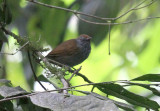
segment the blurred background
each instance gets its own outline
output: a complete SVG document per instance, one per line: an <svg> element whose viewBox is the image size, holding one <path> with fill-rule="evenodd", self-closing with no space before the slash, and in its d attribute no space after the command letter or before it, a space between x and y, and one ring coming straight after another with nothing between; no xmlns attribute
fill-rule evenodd
<svg viewBox="0 0 160 111"><path fill-rule="evenodd" d="M81 64L74 68L79 68L82 64L82 69L80 72L86 76L90 80L94 82L102 82L120 80L129 80L142 75L152 73L160 73L160 44L159 46L160 38L160 19L154 19L137 22L135 22L128 24L115 25L111 27L111 55L108 54L108 26L97 25L93 24L86 23L80 20L73 14L65 11L41 6L36 4L26 2L25 0L11 0L7 2L9 12L8 16L12 16L11 23L7 25L8 29L15 33L25 37L29 37L34 40L38 40L40 38L40 45L43 47L48 47L52 49L56 46L62 42L66 40L75 38L82 34L87 34L92 37L92 48L90 56ZM62 7L80 11L89 14L109 18L113 18L118 16L126 12L132 7L136 6L141 1L137 0L132 1L118 0L37 0L40 2L45 3L51 5ZM33 76L28 59L27 54L25 50L24 50L14 55L0 55L0 78L6 78L12 81L13 86L20 86L28 91L33 90L34 85L34 81ZM137 10L133 11L121 18L113 22L118 22L118 23L126 21L135 20L143 18L159 16L160 4L159 0L151 5L142 9ZM1 46L1 52L13 53L20 47L14 43L17 43L12 37L8 37L1 32L0 33L1 37L1 41L3 41L3 46ZM141 88L127 87L130 91L150 97L152 97L151 93L146 91ZM71 85L80 85L85 83L81 77L75 76L71 81ZM33 60L35 70L37 75L44 73L42 68L38 65L36 65L36 61ZM102 21L84 16L79 16L83 18L91 21L102 22ZM77 89L90 91L92 87L82 87ZM147 0L141 5L143 6L149 4L152 0ZM49 52L45 52L44 55L45 55ZM47 85L46 88L50 88ZM103 95L100 91L99 93ZM35 87L39 90L39 88Z"/></svg>

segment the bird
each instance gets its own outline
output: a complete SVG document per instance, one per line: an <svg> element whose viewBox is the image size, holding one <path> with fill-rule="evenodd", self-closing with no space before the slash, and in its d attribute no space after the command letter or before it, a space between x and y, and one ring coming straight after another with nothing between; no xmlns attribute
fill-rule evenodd
<svg viewBox="0 0 160 111"><path fill-rule="evenodd" d="M71 39L64 42L63 42L55 48L49 53L47 53L49 54L45 57L49 59L47 60L53 60L55 61L71 67L72 67L81 63L86 59L87 59L91 51L91 44L90 42L92 37L89 36L85 34L81 34L77 39Z"/></svg>

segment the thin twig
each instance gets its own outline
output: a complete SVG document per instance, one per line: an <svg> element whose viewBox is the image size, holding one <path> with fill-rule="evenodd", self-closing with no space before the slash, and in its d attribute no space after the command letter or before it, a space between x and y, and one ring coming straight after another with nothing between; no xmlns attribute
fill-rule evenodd
<svg viewBox="0 0 160 111"><path fill-rule="evenodd" d="M0 23L0 28L3 32L5 32L7 35L9 35L13 37L19 42L22 42L22 41L19 40L20 36L18 36L16 34L12 33L12 32L4 28L3 25ZM38 81L40 85L46 90L45 87L40 82L34 73L34 77L36 81ZM26 46L25 44L28 44L29 41L26 42L24 45L21 47ZM31 62L31 59L30 56L28 56ZM33 68L33 66L30 67ZM28 54L29 55L29 53ZM23 42L24 42L24 41ZM32 64L31 64L32 65ZM32 70L33 71L33 70Z"/></svg>
<svg viewBox="0 0 160 111"><path fill-rule="evenodd" d="M72 89L78 87L84 86L95 85L109 83L113 83L111 82L103 82L99 83L92 83L80 85L74 86L63 88L58 89L50 90L39 92L32 93L20 96L12 97L5 98L0 100L0 102L2 102L15 99L24 98L29 97L36 94L40 93L51 92L57 91L66 90Z"/></svg>
<svg viewBox="0 0 160 111"><path fill-rule="evenodd" d="M95 86L93 86L91 90L92 93L95 88Z"/></svg>
<svg viewBox="0 0 160 111"><path fill-rule="evenodd" d="M95 22L84 19L76 14L75 15L78 19L83 21L87 23L98 25L108 25L110 24L105 22L99 23L101 22Z"/></svg>
<svg viewBox="0 0 160 111"><path fill-rule="evenodd" d="M60 78L60 79L63 85L63 88L68 88L69 88L69 84L67 80L63 77ZM68 91L65 89L63 91L64 96L65 95L68 95Z"/></svg>
<svg viewBox="0 0 160 111"><path fill-rule="evenodd" d="M78 87L86 86L95 85L104 84L117 83L115 82L119 83L117 82L126 83L130 83L130 81L126 80L120 80L116 81L112 81L106 82L92 83L85 84L74 86L63 88L51 90L39 92L32 93L25 95L20 96L12 97L5 98L0 100L0 102L11 100L16 99L29 97L36 94L40 93L51 92L64 90L68 90ZM143 85L158 85L156 84L140 84ZM136 82L135 84L137 84Z"/></svg>
<svg viewBox="0 0 160 111"><path fill-rule="evenodd" d="M72 75L67 81L70 81L73 77L73 76L79 72L81 70L82 66L80 66L79 69L75 70Z"/></svg>
<svg viewBox="0 0 160 111"><path fill-rule="evenodd" d="M5 99L0 99L0 103L6 101L17 99L31 97L29 96L33 93L25 95L24 95L12 97L4 98Z"/></svg>
<svg viewBox="0 0 160 111"><path fill-rule="evenodd" d="M138 4L133 8L129 9L128 11L117 17L113 18L105 18L92 15L81 12L74 10L69 9L56 6L54 6L46 4L32 0L28 0L26 1L30 2L40 5L51 8L53 8L66 11L69 12L71 12L77 16L77 18L83 21L91 24L102 25L114 25L127 24L135 22L138 22L144 20L151 19L155 19L160 18L160 17L150 17L142 19L135 20L122 22L123 23L107 23L107 20L114 20L114 21L124 16L130 12L134 10L136 10L144 8L151 5L152 4L158 0L153 0L148 4L144 6L140 7L139 6L143 4L143 3L147 1L148 0L144 0ZM78 16L79 15L77 14L82 15L98 19L100 20L104 20L106 22L95 22L84 19Z"/></svg>
<svg viewBox="0 0 160 111"><path fill-rule="evenodd" d="M74 10L69 9L56 6L46 4L32 0L26 0L26 1L34 3L40 5L50 8L53 8L66 11L68 12L72 12L74 14L79 18L84 21L89 23L101 25L109 25L109 24L104 23L100 23L88 21L86 19L86 21L83 19L77 16L77 14L86 16L97 19L106 21L109 20L113 20L113 21L118 19L124 16L130 12L134 10L136 10L144 8L149 6L158 0L153 0L148 4L144 6L140 7L139 6L143 4L143 3L147 1L148 0L145 0L136 5L135 7L130 9L126 12L119 16L114 18L105 18L93 15L88 14ZM116 24L111 24L111 25L115 25Z"/></svg>
<svg viewBox="0 0 160 111"><path fill-rule="evenodd" d="M61 67L63 67L72 68L68 66L56 61L49 58L47 58L48 61Z"/></svg>
<svg viewBox="0 0 160 111"><path fill-rule="evenodd" d="M53 60L52 60L47 61L49 60L43 56L40 52L37 52L37 56L38 54L39 56L44 63L48 66L48 65L51 66L52 69L52 66L49 62L49 61L52 61L50 62L55 63L60 66L63 67L64 65L60 63ZM64 88L68 88L69 86L69 84L67 80L61 75L59 76L61 83L62 81L63 87ZM68 91L67 90L63 90L64 95L68 95ZM48 69L51 71L53 70L50 70L50 68Z"/></svg>
<svg viewBox="0 0 160 111"><path fill-rule="evenodd" d="M150 0L152 1L148 4L144 6L134 9L134 10L138 10L149 6L156 2L158 0Z"/></svg>
<svg viewBox="0 0 160 111"><path fill-rule="evenodd" d="M138 22L150 19L156 19L160 18L160 17L149 17L141 19L133 20L123 22L119 23L108 23L104 22L102 23L89 21L80 17L77 15L76 15L79 19L83 21L91 24L100 25L116 25L127 24L135 22Z"/></svg>
<svg viewBox="0 0 160 111"><path fill-rule="evenodd" d="M143 4L143 3L147 1L148 0L145 0L143 1L138 4L133 8L130 9L126 12L119 16L114 19L115 20L116 20L124 16L130 12L134 10L138 10L149 6L153 4L153 3L157 1L158 0L150 0L152 1L148 4L144 6L140 7L139 6ZM139 7L139 8L138 9L138 7Z"/></svg>
<svg viewBox="0 0 160 111"><path fill-rule="evenodd" d="M41 38L41 34L36 42L39 43Z"/></svg>
<svg viewBox="0 0 160 111"><path fill-rule="evenodd" d="M19 48L16 52L12 53L10 53L0 52L0 54L5 54L10 55L14 55L19 51L25 47L29 42L28 40L24 45Z"/></svg>
<svg viewBox="0 0 160 111"><path fill-rule="evenodd" d="M19 42L18 39L20 36L18 36L10 31L6 29L5 30L5 26L4 28L1 22L0 23L0 28L4 33L13 37Z"/></svg>
<svg viewBox="0 0 160 111"><path fill-rule="evenodd" d="M160 17L148 17L146 18L140 19L128 21L120 23L115 23L115 25L126 24L133 23L134 22L138 22L151 19L155 19L160 18Z"/></svg>
<svg viewBox="0 0 160 111"><path fill-rule="evenodd" d="M109 56L111 54L110 47L110 37L111 29L111 25L109 25L108 34L109 32L109 39L108 44L109 52Z"/></svg>
<svg viewBox="0 0 160 111"><path fill-rule="evenodd" d="M0 26L0 29L1 27L3 31L7 34L15 38L18 38L19 36L4 28ZM95 83L94 83L87 78L87 77L80 73L78 73L76 74L84 79L84 81L85 81L89 83L91 85L97 84ZM42 62L47 62L47 59L39 52L37 52L37 55L44 61ZM113 82L111 83L120 82L128 82L128 80L120 80L116 81L112 81L109 83ZM63 66L63 64L53 61L56 62L54 63L60 66ZM73 71L69 66L69 72L70 72L74 73L74 69ZM148 84L151 85L159 85L157 84ZM81 86L85 86L86 85L81 85ZM59 90L58 88L56 91ZM148 19L150 19L149 17ZM74 88L73 86L72 88ZM160 18L160 17L159 16L159 18ZM79 87L80 87L80 86L79 86Z"/></svg>
<svg viewBox="0 0 160 111"><path fill-rule="evenodd" d="M92 15L81 12L74 10L69 9L56 6L46 4L32 0L30 1L31 0L26 0L26 1L34 3L40 5L50 8L53 8L66 11L69 12L71 12L75 14L78 14L90 17L102 20L111 20L115 18L104 18Z"/></svg>
<svg viewBox="0 0 160 111"><path fill-rule="evenodd" d="M134 10L138 10L136 8L143 4L143 3L147 1L148 0L145 0L141 2L133 8L130 9L126 12L118 17L115 18L115 20L116 20L124 16L130 12Z"/></svg>
<svg viewBox="0 0 160 111"><path fill-rule="evenodd" d="M148 84L136 83L129 81L117 81L117 83L123 83L128 84L124 86L128 86L135 85L140 85L153 86L160 86L160 84L159 83L155 84Z"/></svg>
<svg viewBox="0 0 160 111"><path fill-rule="evenodd" d="M58 62L47 58L48 61L61 67L67 67L69 72L74 73L74 70L72 70L72 68L68 66L65 65ZM88 83L92 83L92 81L89 80L84 74L81 74L81 73L76 73L76 75L80 76L81 77L83 78L84 81L88 82ZM39 56L43 56L42 54L39 53ZM44 59L45 60L44 62L46 61L46 59ZM43 58L43 57L42 57ZM74 69L74 68L73 68Z"/></svg>
<svg viewBox="0 0 160 111"><path fill-rule="evenodd" d="M29 50L28 51L28 57L30 64L33 74L35 81L37 81L44 90L47 90L43 85L38 79L34 70L31 58Z"/></svg>

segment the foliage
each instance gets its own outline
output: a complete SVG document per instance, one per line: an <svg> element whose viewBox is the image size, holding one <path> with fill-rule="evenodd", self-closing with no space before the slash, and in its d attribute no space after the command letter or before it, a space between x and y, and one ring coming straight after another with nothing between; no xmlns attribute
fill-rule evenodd
<svg viewBox="0 0 160 111"><path fill-rule="evenodd" d="M160 107L158 101L152 98L156 98L159 100L160 93L159 88L159 75L160 70L159 65L160 61L159 34L160 24L157 10L160 10L159 1L155 0L132 1L128 2L121 0L52 0L37 0L38 2L71 10L73 11L66 11L62 9L52 8L38 4L38 3L31 0L0 0L0 48L1 52L6 52L13 53L18 46L21 47L29 41L27 45L22 48L22 52L19 52L14 55L6 54L1 53L0 58L0 85L0 110L5 111L12 111L16 110L25 111L32 111L66 110L67 111L79 109L88 110L111 110L118 111L120 108L127 111L142 110L142 108L150 109L158 111ZM60 68L55 65L51 65L44 61L42 57L37 52L39 51L45 55L46 49L41 47L50 46L54 48L58 44L67 39L71 39L83 33L92 35L92 51L89 57L82 65L82 70L75 70L72 68L64 67ZM49 92L37 93L30 91L34 89L34 82L27 56L27 50L32 51L32 62L37 74L42 74L37 78L42 82L47 82L53 85L55 87ZM69 91L70 95L65 95L57 93L49 93L51 92L64 91L61 79L62 75L67 80L75 71L78 76L73 77L70 82L71 86L64 89ZM107 44L109 31L111 35L111 54L109 57L107 50ZM84 13L101 17L100 19L83 15ZM112 23L110 32L109 30L109 25L104 25L104 24ZM109 19L101 20L102 17L114 19ZM82 12L83 14L78 14L75 10ZM90 92L91 88L96 93ZM105 23L102 25L96 25L99 23ZM128 21L130 21L128 24L124 24ZM119 25L115 25L114 23L119 23ZM79 65L74 68L78 69ZM60 88L60 89L53 90L55 88ZM116 19L113 17L121 17ZM48 89L48 85L44 87ZM78 19L74 18L77 16Z"/></svg>

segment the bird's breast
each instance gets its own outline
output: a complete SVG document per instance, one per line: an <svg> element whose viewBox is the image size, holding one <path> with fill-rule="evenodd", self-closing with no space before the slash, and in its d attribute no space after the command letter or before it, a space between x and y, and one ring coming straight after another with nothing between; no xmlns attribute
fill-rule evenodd
<svg viewBox="0 0 160 111"><path fill-rule="evenodd" d="M83 43L81 44L79 50L80 48L80 53L78 54L80 59L84 60L89 56L91 49L90 43Z"/></svg>

